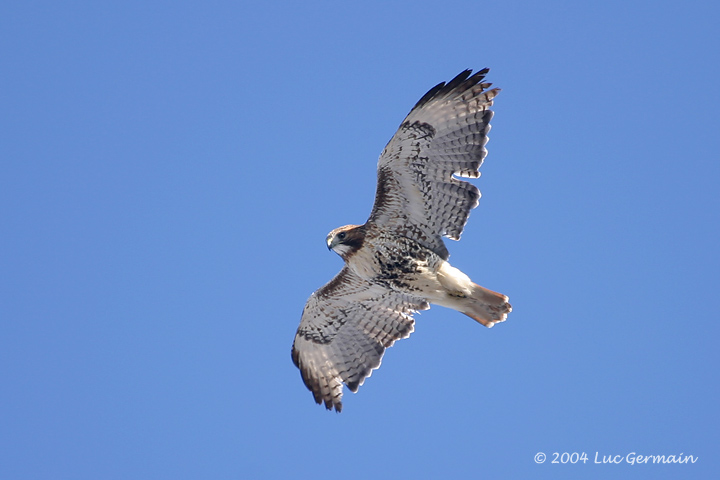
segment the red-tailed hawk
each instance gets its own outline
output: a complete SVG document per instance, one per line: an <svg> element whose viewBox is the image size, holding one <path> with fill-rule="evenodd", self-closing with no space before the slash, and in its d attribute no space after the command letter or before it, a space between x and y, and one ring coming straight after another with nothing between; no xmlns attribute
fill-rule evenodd
<svg viewBox="0 0 720 480"><path fill-rule="evenodd" d="M487 152L485 146L492 116L491 107L499 89L489 89L491 83L481 83L489 69L484 69L474 74L467 69L448 83L440 83L425 94L409 113L379 158L375 202L368 220L362 225L349 225L335 229L326 237L327 246L343 258L345 266L334 279L311 295L304 309L292 350L292 360L300 370L304 382L318 404L324 403L326 408L341 411L342 384L354 392L380 363L385 349L399 339L408 337L414 328L413 313L436 304L459 311L488 327L505 320L511 309L507 296L486 289L472 282L468 276L448 263L449 254L441 237L459 240L471 209L477 206L480 194L476 186L455 177L479 178L479 168Z"/></svg>

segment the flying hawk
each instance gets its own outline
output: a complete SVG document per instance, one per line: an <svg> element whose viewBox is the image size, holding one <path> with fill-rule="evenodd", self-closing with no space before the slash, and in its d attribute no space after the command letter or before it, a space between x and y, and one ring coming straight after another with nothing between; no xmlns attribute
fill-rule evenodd
<svg viewBox="0 0 720 480"><path fill-rule="evenodd" d="M413 314L434 304L454 309L489 327L505 320L511 309L508 297L474 284L468 276L448 263L449 253L441 237L459 240L471 210L477 206L480 193L476 186L455 177L480 177L479 167L487 153L485 146L493 112L489 109L500 90L482 82L489 69L473 73L468 69L447 83L440 83L425 94L409 113L379 157L375 202L368 220L362 225L349 225L332 230L326 238L327 247L341 256L346 265L331 281L311 295L304 309L292 349L292 359L317 403L340 412L343 382L353 393L380 364L385 350L397 340L408 337L414 328Z"/></svg>

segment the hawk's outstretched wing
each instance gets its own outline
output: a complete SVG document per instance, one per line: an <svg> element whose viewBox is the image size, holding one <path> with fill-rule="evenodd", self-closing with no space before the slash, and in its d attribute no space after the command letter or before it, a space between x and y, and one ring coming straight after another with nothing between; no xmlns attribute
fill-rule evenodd
<svg viewBox="0 0 720 480"><path fill-rule="evenodd" d="M481 175L478 170L488 152L484 147L488 140L487 135L493 113L489 109L499 89L488 90L491 84L482 82L489 69L484 69L471 76L471 70L466 70L446 84L441 83L429 91L413 108L383 151L378 161L378 181L374 206L367 224L385 230L395 230L402 235L411 238L447 260L448 253L441 236L459 240L471 210L477 206L480 193L475 186L453 176L476 178Z"/></svg>
<svg viewBox="0 0 720 480"><path fill-rule="evenodd" d="M346 384L354 393L372 371L379 367L385 349L399 339L408 337L414 328L413 312L430 308L428 303L422 299L390 290L380 285L367 282L345 267L334 279L314 293L306 304L292 349L292 360L300 370L305 384L312 393L317 403L324 403L327 409L341 410L342 384Z"/></svg>

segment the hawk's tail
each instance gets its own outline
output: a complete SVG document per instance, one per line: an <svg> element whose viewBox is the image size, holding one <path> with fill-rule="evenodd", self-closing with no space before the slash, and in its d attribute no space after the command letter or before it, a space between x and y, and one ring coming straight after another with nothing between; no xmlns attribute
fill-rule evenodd
<svg viewBox="0 0 720 480"><path fill-rule="evenodd" d="M492 291L472 282L471 289L472 287L471 295L464 299L462 307L458 310L487 327L491 327L496 323L505 321L508 313L512 311L512 307L508 302L508 297L502 294Z"/></svg>

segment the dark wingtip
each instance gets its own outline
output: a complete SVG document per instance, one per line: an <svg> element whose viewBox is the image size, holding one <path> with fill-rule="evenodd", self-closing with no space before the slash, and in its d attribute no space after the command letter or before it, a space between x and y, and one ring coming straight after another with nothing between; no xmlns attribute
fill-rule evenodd
<svg viewBox="0 0 720 480"><path fill-rule="evenodd" d="M464 70L447 83L441 82L427 92L415 105L411 110L411 112L423 106L433 99L447 95L455 90L464 91L481 82L490 70L486 67L473 74L471 69Z"/></svg>
<svg viewBox="0 0 720 480"><path fill-rule="evenodd" d="M357 380L348 382L346 385L354 394L358 391L360 385L360 381L359 379ZM365 376L363 376L364 380Z"/></svg>
<svg viewBox="0 0 720 480"><path fill-rule="evenodd" d="M337 413L341 413L342 409L342 402L340 401L334 401L331 399L326 399L324 402L324 407L325 405L326 410L331 411L334 409ZM319 400L318 404L322 404L323 402Z"/></svg>
<svg viewBox="0 0 720 480"><path fill-rule="evenodd" d="M427 92L414 106L411 110L412 111L421 107L425 104L431 99L440 91L445 87L445 82L441 82Z"/></svg>
<svg viewBox="0 0 720 480"><path fill-rule="evenodd" d="M472 69L466 69L455 77L449 82L447 84L443 90L447 92L451 91L460 85L468 79L472 73ZM482 71L475 74L476 76L482 72Z"/></svg>

